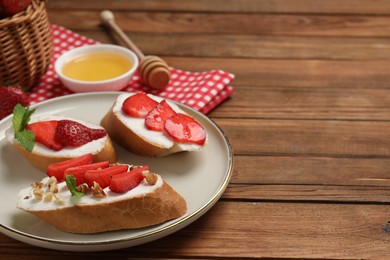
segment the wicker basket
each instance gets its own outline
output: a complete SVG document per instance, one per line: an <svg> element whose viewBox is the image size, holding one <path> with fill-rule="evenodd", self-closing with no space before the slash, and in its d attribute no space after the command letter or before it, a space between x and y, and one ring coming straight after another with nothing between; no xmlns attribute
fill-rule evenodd
<svg viewBox="0 0 390 260"><path fill-rule="evenodd" d="M33 0L31 4L23 11L11 17L5 18L0 20L0 85L4 85L8 81L19 84L25 89L29 89L37 83L47 70L49 66L52 52L52 48L51 33L46 11L46 1L42 0Z"/></svg>

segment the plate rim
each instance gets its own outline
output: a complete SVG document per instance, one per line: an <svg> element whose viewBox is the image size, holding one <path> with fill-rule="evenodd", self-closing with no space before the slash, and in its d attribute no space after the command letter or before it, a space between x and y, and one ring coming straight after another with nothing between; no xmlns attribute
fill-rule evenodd
<svg viewBox="0 0 390 260"><path fill-rule="evenodd" d="M92 251L90 250L77 250L77 248L85 246L99 246L103 245L107 246L115 244L119 244L133 241L136 242L137 240L151 238L151 239L145 242L145 243L160 239L178 231L196 220L208 211L219 199L223 194L229 183L233 173L234 163L234 158L233 149L226 134L212 119L191 107L171 99L162 97L190 111L198 116L203 117L219 132L226 146L228 155L228 167L223 180L220 185L215 191L214 195L201 207L192 213L173 222L161 228L130 237L117 239L112 239L104 241L85 241L87 242L57 240L38 236L26 233L0 223L0 229L1 233L16 240L37 246L53 249L71 251ZM93 92L77 93L53 98L36 103L30 106L31 108L35 108L49 104L59 102L65 99L71 99L83 96L97 96L116 95L132 92L114 91L108 91L106 92ZM39 242L49 243L49 245L72 246L78 246L74 250L54 248L52 247L40 245L35 245ZM2 120L0 120L0 124L6 120L13 115L9 115ZM145 244L141 242L133 245L127 245L127 247ZM153 238L159 234L163 234L166 232L168 234ZM24 237L27 241L19 239L17 237ZM110 250L109 248L101 250ZM168 232L170 230L173 232Z"/></svg>

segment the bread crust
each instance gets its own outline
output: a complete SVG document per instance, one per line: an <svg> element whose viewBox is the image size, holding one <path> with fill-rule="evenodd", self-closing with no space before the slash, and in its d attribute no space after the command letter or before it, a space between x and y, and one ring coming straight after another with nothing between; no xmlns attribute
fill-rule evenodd
<svg viewBox="0 0 390 260"><path fill-rule="evenodd" d="M173 189L170 185L163 181L162 185L153 191L139 196L117 201L102 203L91 205L77 205L69 207L52 210L46 210L34 211L22 209L33 214L51 224L60 230L72 233L82 233L89 234L115 230L141 228L158 224L183 216L187 211L187 205L185 199Z"/></svg>
<svg viewBox="0 0 390 260"><path fill-rule="evenodd" d="M70 156L50 156L43 154L38 153L33 151L32 153L28 151L17 142L14 142L13 145L19 153L35 167L45 172L46 172L49 165L55 163L67 160L75 157ZM112 142L109 136L105 136L106 140L103 147L97 153L93 153L93 162L108 161L112 163L117 162L117 155Z"/></svg>
<svg viewBox="0 0 390 260"><path fill-rule="evenodd" d="M168 154L169 150L156 144L151 143L147 141L138 135L125 125L118 117L113 111L114 104L102 119L100 123L101 126L106 129L107 132L113 140L115 142L123 147L127 150L140 155L152 157L153 156L160 156Z"/></svg>

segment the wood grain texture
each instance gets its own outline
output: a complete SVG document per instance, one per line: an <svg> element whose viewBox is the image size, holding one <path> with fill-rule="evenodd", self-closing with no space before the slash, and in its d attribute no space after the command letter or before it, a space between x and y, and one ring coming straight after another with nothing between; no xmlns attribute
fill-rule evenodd
<svg viewBox="0 0 390 260"><path fill-rule="evenodd" d="M234 95L216 110L209 114L214 117L228 117L233 112L243 118L280 119L304 119L309 120L313 119L330 120L351 120L374 121L388 121L390 118L389 110L390 98L387 94L387 90L379 88L356 88L356 86L349 87L347 82L345 88L337 90L333 87L303 88L298 88L286 86L274 87L247 86L235 85L236 89ZM240 95L240 99L234 98Z"/></svg>
<svg viewBox="0 0 390 260"><path fill-rule="evenodd" d="M329 13L334 14L346 13L355 14L390 14L390 4L388 0L329 0L325 1L319 0L224 0L216 0L212 1L204 0L165 0L163 3L158 0L153 0L143 1L144 3L140 4L135 1L121 0L117 0L108 4L106 0L83 0L85 1L71 0L64 1L58 0L53 0L49 2L49 8L52 10L58 9L73 10L87 9L98 10L104 9L109 7L114 10L127 11L147 10L150 11L181 11L204 12L231 12L254 13L306 13L325 14Z"/></svg>
<svg viewBox="0 0 390 260"><path fill-rule="evenodd" d="M152 33L163 33L206 34L237 34L241 35L250 34L262 35L301 36L330 36L353 37L388 37L390 33L389 17L384 16L342 15L325 15L319 16L304 14L253 14L231 13L215 13L203 12L199 13L187 12L142 12L138 11L126 12L114 12L118 25L125 31L131 33L139 32ZM54 10L49 13L49 17L52 23L60 23L69 28L80 30L87 30L100 24L99 12L95 11L74 11L70 13L63 10Z"/></svg>
<svg viewBox="0 0 390 260"><path fill-rule="evenodd" d="M386 158L365 158L343 157L345 158L329 157L301 156L260 156L240 155L235 157L235 169L231 181L232 184L243 185L286 185L289 187L294 184L302 186L306 185L309 189L311 185L337 186L338 185L352 188L356 187L360 189L366 186L370 189L377 187L388 187L390 178L389 174L390 164L390 160Z"/></svg>
<svg viewBox="0 0 390 260"><path fill-rule="evenodd" d="M223 199L232 199L242 201L285 201L290 202L294 201L305 202L330 202L359 203L381 204L390 205L390 178L386 179L380 179L381 186L368 186L360 187L362 186L348 187L339 185L335 186L325 185L271 185L257 185L241 184L239 185L231 184L224 194Z"/></svg>
<svg viewBox="0 0 390 260"><path fill-rule="evenodd" d="M355 39L338 37L309 37L287 36L272 36L250 35L237 36L235 35L193 35L189 36L184 34L172 34L168 37L163 34L156 34L152 35L139 33L135 33L130 36L135 41L138 46L142 46L145 53L152 53L160 55L179 56L210 57L217 57L275 59L316 59L335 60L339 59L346 60L388 60L390 56L389 45L390 47L390 40L386 38L371 39L359 38ZM161 43L156 47L155 42Z"/></svg>
<svg viewBox="0 0 390 260"><path fill-rule="evenodd" d="M236 35L225 34L221 35L194 34L190 36L186 34L179 34L173 33L168 35L160 32L152 34L135 32L137 33L126 33L128 37L132 39L137 46L142 46L142 51L146 54L153 54L162 56L220 58L227 57L233 58L262 59L315 60L362 60L366 61L377 60L390 60L390 40L387 38L353 38L331 37L286 36ZM83 35L95 39L100 42L108 42L113 40L102 27L99 32L93 31L81 31Z"/></svg>
<svg viewBox="0 0 390 260"><path fill-rule="evenodd" d="M236 155L263 155L320 156L343 157L372 158L390 158L390 140L387 138L390 122L377 122L328 120L280 120L230 119L216 119L217 124L222 128L229 138ZM241 126L238 132L237 125Z"/></svg>
<svg viewBox="0 0 390 260"><path fill-rule="evenodd" d="M300 60L278 59L252 59L220 58L176 57L163 57L173 66L186 70L199 71L210 70L217 67L232 73L236 76L232 84L235 86L242 86L246 88L248 96L252 96L259 97L259 104L261 100L261 96L257 96L258 87L288 87L295 91L326 87L331 89L336 95L338 91L343 91L347 88L354 90L364 88L382 88L386 91L388 90L390 75L387 68L390 66L389 60L365 60L361 61L357 60ZM247 106L255 105L247 103Z"/></svg>
<svg viewBox="0 0 390 260"><path fill-rule="evenodd" d="M0 235L0 254L8 256L13 256L16 249L21 254L39 255L43 259L54 256L59 259L68 259L72 257L88 257L96 259L101 259L109 257L117 257L121 258L139 256L146 258L154 257L159 258L235 258L239 257L252 258L317 258L352 259L357 257L366 258L384 257L388 255L389 234L386 230L389 223L388 206L378 205L320 204L292 203L242 202L220 202L213 209L194 224L187 227L176 234L145 245L121 250L96 254L68 253L64 254L49 250L29 246Z"/></svg>

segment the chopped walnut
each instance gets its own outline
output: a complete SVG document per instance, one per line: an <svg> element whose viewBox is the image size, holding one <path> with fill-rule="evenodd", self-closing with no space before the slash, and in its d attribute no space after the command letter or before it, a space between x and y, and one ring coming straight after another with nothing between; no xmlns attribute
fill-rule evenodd
<svg viewBox="0 0 390 260"><path fill-rule="evenodd" d="M49 182L48 184L48 188L49 192L56 193L58 192L58 187L56 182Z"/></svg>
<svg viewBox="0 0 390 260"><path fill-rule="evenodd" d="M35 197L35 199L40 200L44 199L43 198L44 192L41 188L34 188L33 191L33 193Z"/></svg>
<svg viewBox="0 0 390 260"><path fill-rule="evenodd" d="M105 192L104 191L100 186L98 183L94 182L94 184L92 188L92 192L94 197L97 198L102 198L106 196Z"/></svg>
<svg viewBox="0 0 390 260"><path fill-rule="evenodd" d="M43 199L45 203L46 202L51 202L53 198L53 196L54 196L52 192L47 192Z"/></svg>
<svg viewBox="0 0 390 260"><path fill-rule="evenodd" d="M158 175L155 173L151 172L147 170L146 170L142 172L143 176L145 176L145 178L147 182L149 185L153 185L157 182L158 178Z"/></svg>
<svg viewBox="0 0 390 260"><path fill-rule="evenodd" d="M43 183L39 182L34 182L30 185L34 188L39 188L40 190L43 186Z"/></svg>
<svg viewBox="0 0 390 260"><path fill-rule="evenodd" d="M53 192L54 193L58 192L57 181L56 177L52 176L48 181L47 184L49 191Z"/></svg>
<svg viewBox="0 0 390 260"><path fill-rule="evenodd" d="M88 185L84 184L82 184L78 186L77 185L76 189L78 192L82 192L82 193L86 194L88 190Z"/></svg>
<svg viewBox="0 0 390 260"><path fill-rule="evenodd" d="M55 193L54 195L55 201L55 203L61 205L65 204L65 202L61 196Z"/></svg>
<svg viewBox="0 0 390 260"><path fill-rule="evenodd" d="M57 180L55 176L51 176L49 180L48 179L48 183L52 183L51 182L57 183Z"/></svg>

